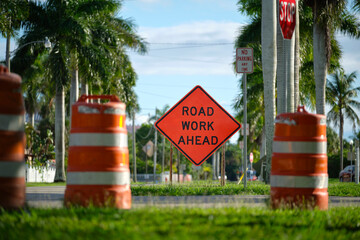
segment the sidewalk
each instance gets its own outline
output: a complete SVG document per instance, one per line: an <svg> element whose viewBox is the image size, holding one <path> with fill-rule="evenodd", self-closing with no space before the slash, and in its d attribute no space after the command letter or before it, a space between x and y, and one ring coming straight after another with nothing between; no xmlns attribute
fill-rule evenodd
<svg viewBox="0 0 360 240"><path fill-rule="evenodd" d="M202 208L225 207L261 207L265 208L269 199L269 195L217 195L213 196L132 196L132 208L137 208L153 206L160 207L198 207ZM54 186L50 187L26 187L26 201L29 207L59 208L63 207L63 203L65 188L65 186ZM347 197L329 196L329 207L352 206L360 207L360 197Z"/></svg>

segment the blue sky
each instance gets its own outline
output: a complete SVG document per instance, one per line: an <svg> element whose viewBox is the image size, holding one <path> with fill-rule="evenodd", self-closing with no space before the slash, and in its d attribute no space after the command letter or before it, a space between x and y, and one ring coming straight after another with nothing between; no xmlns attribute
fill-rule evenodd
<svg viewBox="0 0 360 240"><path fill-rule="evenodd" d="M137 115L137 123L145 122L147 117L154 114L155 107L160 108L167 104L171 107L195 86L200 85L231 114L235 115L231 105L239 91L238 83L240 76L235 75L231 65L235 51L233 45L235 38L238 34L241 27L250 20L237 11L237 0L125 0L120 15L124 18L131 18L137 25L137 31L149 44L149 51L146 55L142 56L129 52L134 67L138 75L138 80L135 88L142 111ZM360 59L359 40L352 40L346 37L340 36L338 38L342 46L343 54L342 65L348 73L359 69ZM0 38L0 60L5 59L5 40ZM352 135L349 123L345 129L346 136ZM13 40L12 49L16 46Z"/></svg>
<svg viewBox="0 0 360 240"><path fill-rule="evenodd" d="M138 33L145 38L149 45L149 52L144 56L140 56L130 53L134 66L139 78L135 89L137 93L142 110L138 116L139 122L144 121L149 114L154 115L155 107L162 108L167 104L172 106L196 85L200 85L230 113L234 114L231 105L238 92L238 81L239 77L234 74L231 63L234 53L233 42L240 28L248 19L237 12L236 1L225 0L186 0L182 1L160 0L131 0L124 2L123 9L120 15L135 20L138 27Z"/></svg>

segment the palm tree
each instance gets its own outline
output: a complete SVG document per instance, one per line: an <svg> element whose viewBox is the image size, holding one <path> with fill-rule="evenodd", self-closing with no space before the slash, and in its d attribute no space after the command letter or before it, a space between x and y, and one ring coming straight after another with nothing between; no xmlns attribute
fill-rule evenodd
<svg viewBox="0 0 360 240"><path fill-rule="evenodd" d="M360 12L360 0L355 0L354 3L354 10L358 12Z"/></svg>
<svg viewBox="0 0 360 240"><path fill-rule="evenodd" d="M313 45L314 67L316 90L316 112L319 114L325 114L325 99L326 77L330 63L331 51L331 41L334 37L335 32L339 31L352 37L360 37L360 27L356 16L348 11L346 7L347 1L345 0L317 0L313 1L307 0L308 4L312 7L314 23L313 30Z"/></svg>
<svg viewBox="0 0 360 240"><path fill-rule="evenodd" d="M44 85L44 71L43 62L44 56L37 59L31 66L22 76L22 87L24 94L25 109L30 121L30 124L34 129L35 125L35 113L39 111L41 97L43 90L46 85Z"/></svg>
<svg viewBox="0 0 360 240"><path fill-rule="evenodd" d="M249 80L247 85L248 89L247 94L247 99L248 119L252 119L249 123L248 145L248 153L252 152L254 148L255 150L261 143L261 138L264 128L265 111L264 104L264 87L262 75L262 71L259 66L256 66L253 73L248 77L252 80ZM236 98L233 105L234 109L238 112L235 117L238 121L243 122L244 99L241 91ZM243 90L243 81L239 79L239 88ZM241 136L239 140L243 140ZM256 57L256 54L253 55Z"/></svg>
<svg viewBox="0 0 360 240"><path fill-rule="evenodd" d="M340 140L338 135L334 129L333 129L329 126L328 125L326 129L327 145L327 154L329 155L333 155L338 154L340 145Z"/></svg>
<svg viewBox="0 0 360 240"><path fill-rule="evenodd" d="M276 67L277 62L276 61L276 25L277 21L276 12L276 0L271 1L267 0L263 0L262 3L262 32L261 30L262 56L263 75L264 83L264 92L265 114L265 121L266 149L266 154L267 172L265 180L268 183L270 180L270 172L272 149L272 142L274 131L274 121L276 109L275 108L275 89Z"/></svg>
<svg viewBox="0 0 360 240"><path fill-rule="evenodd" d="M44 3L38 2L29 2L30 12L28 20L24 25L24 35L20 38L20 43L24 43L41 40L48 36L53 46L49 53L44 66L47 70L47 78L53 83L56 90L55 99L55 135L56 157L56 172L55 181L65 181L64 168L64 159L65 105L64 90L70 81L72 72L76 71L78 67L83 77L93 79L102 79L105 81L114 76L113 72L118 73L120 68L117 61L121 60L119 53L124 53L124 46L130 46L142 52L146 50L141 38L136 35L132 29L132 24L120 19L114 17L117 10L119 10L120 2L115 0L71 0L67 1L57 0L49 0ZM29 51L33 51L33 57L29 60L27 58L28 64L22 66L31 66L31 60L35 61L37 55L44 52L44 48L40 46L35 46L30 44L16 52L20 59ZM128 42L132 35L134 42Z"/></svg>
<svg viewBox="0 0 360 240"><path fill-rule="evenodd" d="M313 24L313 12L307 1L301 0L299 3L299 30L301 34L300 45L300 57L295 57L295 66L297 65L296 61L300 60L300 67L299 69L301 77L299 81L299 102L304 105L313 110L315 109L316 99L314 79L313 54L312 46ZM251 22L240 29L240 33L236 40L235 45L237 47L242 47L249 46L253 47L258 44L260 47L261 27L261 0L238 0L239 11L251 18ZM285 90L281 88L284 84L281 83L284 70L283 71L282 48L282 43L278 43L278 52L277 77L277 110L279 114L285 111L282 106ZM331 73L340 66L341 52L339 44L334 35L331 35L331 50L330 63L328 72ZM347 28L352 29L356 29L356 22L350 21L355 19L352 17L346 21L348 14L344 14L342 17L344 18L342 28L346 30ZM255 65L258 63L261 69L262 63L255 57ZM279 30L278 40L283 38ZM294 82L297 78L297 71L295 70ZM253 74L248 76L250 82ZM295 90L295 96L297 96L297 90ZM261 57L261 47L260 49L260 55ZM295 82L295 89L297 84Z"/></svg>
<svg viewBox="0 0 360 240"><path fill-rule="evenodd" d="M20 0L16 1L10 0L2 0L0 3L0 31L3 37L7 38L6 45L6 65L10 72L10 45L11 37L15 36L16 30L20 29L21 22L25 20L27 16L28 10L28 0Z"/></svg>
<svg viewBox="0 0 360 240"><path fill-rule="evenodd" d="M353 129L356 130L356 124L360 125L360 120L354 109L360 110L360 102L356 101L355 99L360 91L360 87L353 88L353 84L355 83L356 75L355 71L348 75L342 70L340 70L333 74L332 75L332 81L327 82L327 89L326 87L327 95L327 102L331 107L331 109L328 113L327 117L328 121L333 122L336 127L339 127L340 149L340 169L343 169L343 136L344 120L347 119L353 124Z"/></svg>
<svg viewBox="0 0 360 240"><path fill-rule="evenodd" d="M166 104L162 109L157 109L156 107L156 115L149 118L149 122L153 122L160 118L161 117L167 112L170 107L170 106ZM162 135L162 166L161 170L162 172L164 171L165 159L165 148L166 140L164 135Z"/></svg>

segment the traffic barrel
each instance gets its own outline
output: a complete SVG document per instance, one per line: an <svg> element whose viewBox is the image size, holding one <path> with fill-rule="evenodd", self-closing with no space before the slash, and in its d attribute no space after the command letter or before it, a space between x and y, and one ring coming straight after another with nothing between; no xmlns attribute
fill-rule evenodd
<svg viewBox="0 0 360 240"><path fill-rule="evenodd" d="M326 121L325 115L310 114L305 110L303 106L299 106L296 113L286 113L278 115L275 120L275 127L270 181L271 187L271 204L273 208L285 207L316 208L323 210L328 209L328 183Z"/></svg>
<svg viewBox="0 0 360 240"><path fill-rule="evenodd" d="M21 77L15 74L9 72L7 68L0 65L0 147L0 208L10 209L14 209L23 207L25 203L25 167L24 156L25 144L24 121L24 117L25 111L23 99L21 92Z"/></svg>
<svg viewBox="0 0 360 240"><path fill-rule="evenodd" d="M79 99L72 107L72 113L70 137L67 176L67 184L64 197L65 205L98 206L106 206L127 209L131 208L130 172L129 167L129 159L127 133L125 119L125 104L121 102L116 96L110 95L82 95ZM91 99L96 99L109 100L105 103L87 103Z"/></svg>

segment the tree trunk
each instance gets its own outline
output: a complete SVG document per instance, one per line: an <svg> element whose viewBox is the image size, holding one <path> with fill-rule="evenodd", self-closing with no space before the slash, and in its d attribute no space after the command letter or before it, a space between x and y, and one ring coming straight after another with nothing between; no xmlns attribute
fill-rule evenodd
<svg viewBox="0 0 360 240"><path fill-rule="evenodd" d="M213 180L217 180L216 177L216 151L212 156L212 162L213 174L212 178Z"/></svg>
<svg viewBox="0 0 360 240"><path fill-rule="evenodd" d="M81 79L81 95L85 94L88 95L89 93L88 84L86 80L87 79Z"/></svg>
<svg viewBox="0 0 360 240"><path fill-rule="evenodd" d="M69 110L70 115L70 122L71 124L72 112L72 105L78 100L79 96L79 86L78 71L77 54L75 53L71 53L71 72L72 76L71 77L70 96L70 103L69 105L70 111Z"/></svg>
<svg viewBox="0 0 360 240"><path fill-rule="evenodd" d="M11 37L10 33L7 33L6 44L6 65L10 73L10 47Z"/></svg>
<svg viewBox="0 0 360 240"><path fill-rule="evenodd" d="M299 26L300 28L299 11L299 0L296 0L296 19L295 36L294 65L294 102L295 112L300 103L299 99L299 89L300 69L300 33Z"/></svg>
<svg viewBox="0 0 360 240"><path fill-rule="evenodd" d="M287 57L286 56L287 78L287 112L294 112L294 56L295 38L294 33L291 40L285 40L286 49L285 49Z"/></svg>
<svg viewBox="0 0 360 240"><path fill-rule="evenodd" d="M35 115L32 111L32 113L28 113L31 126L34 128L35 124Z"/></svg>
<svg viewBox="0 0 360 240"><path fill-rule="evenodd" d="M339 131L340 145L340 171L343 170L343 117L340 109L340 127Z"/></svg>
<svg viewBox="0 0 360 240"><path fill-rule="evenodd" d="M70 88L70 112L70 121L71 123L72 113L72 105L78 100L79 96L79 86L78 75L78 71L77 67L72 69L71 87Z"/></svg>
<svg viewBox="0 0 360 240"><path fill-rule="evenodd" d="M276 24L277 20L276 16L276 12L277 0L262 0L262 32L261 36L262 48L262 62L263 68L264 90L265 114L266 142L266 150L267 172L265 180L269 184L271 166L272 146L274 130L275 104L275 81L276 65L277 61L276 56Z"/></svg>
<svg viewBox="0 0 360 240"><path fill-rule="evenodd" d="M65 162L64 164L65 155L65 104L64 87L57 84L56 90L55 103L55 149L56 169L54 182L65 182Z"/></svg>
<svg viewBox="0 0 360 240"><path fill-rule="evenodd" d="M162 166L161 170L163 174L164 170L164 169L165 165L164 167L165 161L165 136L162 136Z"/></svg>
<svg viewBox="0 0 360 240"><path fill-rule="evenodd" d="M313 37L313 52L314 66L314 70L316 89L316 113L325 115L325 91L326 83L327 65L326 50L325 31L320 25L317 19L317 14L316 1L314 1L314 14Z"/></svg>
<svg viewBox="0 0 360 240"><path fill-rule="evenodd" d="M279 24L277 24L277 41L276 39L277 45L277 72L276 76L277 82L277 114L285 113L286 111L286 94L285 73L285 58L284 56L285 52L284 45L284 41ZM276 8L278 12L278 7L276 7Z"/></svg>

